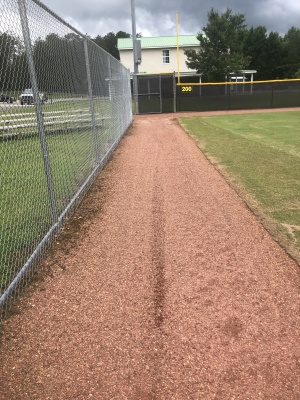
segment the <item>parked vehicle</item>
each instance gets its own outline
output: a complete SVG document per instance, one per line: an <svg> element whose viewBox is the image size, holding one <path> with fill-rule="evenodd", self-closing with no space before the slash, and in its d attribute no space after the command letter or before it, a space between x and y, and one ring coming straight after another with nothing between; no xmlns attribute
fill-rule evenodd
<svg viewBox="0 0 300 400"><path fill-rule="evenodd" d="M14 103L13 102L17 100L13 97L9 95L2 93L0 95L0 102Z"/></svg>
<svg viewBox="0 0 300 400"><path fill-rule="evenodd" d="M34 102L33 93L32 89L25 89L21 95L20 97L20 101L21 105L28 104L33 104ZM47 101L47 97L42 93L39 93L39 95L41 103L43 103Z"/></svg>

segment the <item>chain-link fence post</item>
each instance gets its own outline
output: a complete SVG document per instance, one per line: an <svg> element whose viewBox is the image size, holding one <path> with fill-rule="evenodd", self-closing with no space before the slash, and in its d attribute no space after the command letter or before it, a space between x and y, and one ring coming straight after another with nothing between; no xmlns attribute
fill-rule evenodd
<svg viewBox="0 0 300 400"><path fill-rule="evenodd" d="M173 112L176 113L176 90L177 92L176 87L176 79L175 72L174 70L173 77Z"/></svg>
<svg viewBox="0 0 300 400"><path fill-rule="evenodd" d="M115 91L112 68L113 70L111 57L109 57L108 60L108 69L109 77L108 75L109 89L109 94L110 102L111 116L113 135L114 139L113 137L114 142L115 142L117 135L117 120L115 117L115 105L116 101L115 96Z"/></svg>
<svg viewBox="0 0 300 400"><path fill-rule="evenodd" d="M24 42L28 63L30 77L32 86L33 96L34 101L39 135L45 171L47 184L48 193L50 204L53 224L57 223L58 217L56 205L55 193L51 170L51 166L50 163L44 126L43 116L40 97L38 87L33 56L31 42L30 34L26 10L25 0L18 0L19 11Z"/></svg>
<svg viewBox="0 0 300 400"><path fill-rule="evenodd" d="M96 123L95 116L95 112L93 96L93 91L91 77L90 66L88 48L88 37L86 36L84 40L84 48L85 58L87 77L88 88L88 92L90 103L90 110L93 135L95 149L96 165L98 165L100 161L100 154L99 143L97 135Z"/></svg>

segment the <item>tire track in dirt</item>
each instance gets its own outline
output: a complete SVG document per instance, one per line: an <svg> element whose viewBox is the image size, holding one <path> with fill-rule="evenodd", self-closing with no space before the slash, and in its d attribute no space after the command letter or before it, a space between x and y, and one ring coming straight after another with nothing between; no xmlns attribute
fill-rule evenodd
<svg viewBox="0 0 300 400"><path fill-rule="evenodd" d="M154 271L154 294L155 314L154 319L156 328L161 328L164 320L165 285L165 232L164 199L163 184L160 179L159 172L159 157L158 157L155 170L153 193L153 209L152 213L153 219L152 229L153 233L152 252L152 256Z"/></svg>

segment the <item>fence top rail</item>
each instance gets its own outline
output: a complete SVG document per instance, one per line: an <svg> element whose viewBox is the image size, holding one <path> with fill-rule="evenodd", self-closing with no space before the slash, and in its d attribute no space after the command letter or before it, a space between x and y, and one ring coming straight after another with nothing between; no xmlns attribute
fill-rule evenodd
<svg viewBox="0 0 300 400"><path fill-rule="evenodd" d="M176 86L203 86L232 85L251 84L273 83L288 82L300 82L300 79L284 79L280 80L276 80L258 81L244 81L238 82L234 81L226 82L214 82L200 83L190 82L180 83L176 83Z"/></svg>

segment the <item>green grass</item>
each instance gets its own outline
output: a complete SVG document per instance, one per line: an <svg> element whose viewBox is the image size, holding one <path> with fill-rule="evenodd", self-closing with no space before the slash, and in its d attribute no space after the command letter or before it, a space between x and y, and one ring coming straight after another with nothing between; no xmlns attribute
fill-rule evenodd
<svg viewBox="0 0 300 400"><path fill-rule="evenodd" d="M34 128L30 128L34 134L29 136L25 135L18 139L0 141L0 283L0 293L32 253L40 241L48 231L52 225L51 213L40 141L37 131L34 132ZM76 127L72 124L62 125L62 130L47 134L46 138L56 199L57 211L60 215L96 165L95 158L94 136L90 124ZM113 135L110 118L104 121L104 126L98 127L96 132L99 145L100 159L107 153L107 146L112 145ZM88 102L77 101L71 104L62 102L44 105L42 111L66 111L66 116L72 113L76 107L80 109L89 106ZM2 110L1 118L14 118L12 114L29 114L35 111L33 105L15 108L7 108ZM98 115L109 117L109 104L99 104L95 103L95 110Z"/></svg>
<svg viewBox="0 0 300 400"><path fill-rule="evenodd" d="M37 244L52 225L52 220L40 143L38 137L36 136L20 140L16 140L0 142L0 169L1 173L0 210L0 258L1 264L0 269L1 275L6 275L12 272L13 266L25 261ZM83 182L84 179L93 168L94 154L93 144L90 138L90 132L74 132L61 135L53 135L48 137L48 148L50 156L51 168L55 191L56 203L60 214Z"/></svg>
<svg viewBox="0 0 300 400"><path fill-rule="evenodd" d="M197 138L203 151L225 170L236 184L248 193L257 205L260 212L275 224L275 230L284 244L290 247L291 251L295 251L300 254L300 119L300 112L279 112L277 113L247 114L203 117L180 118L181 122L190 133Z"/></svg>

